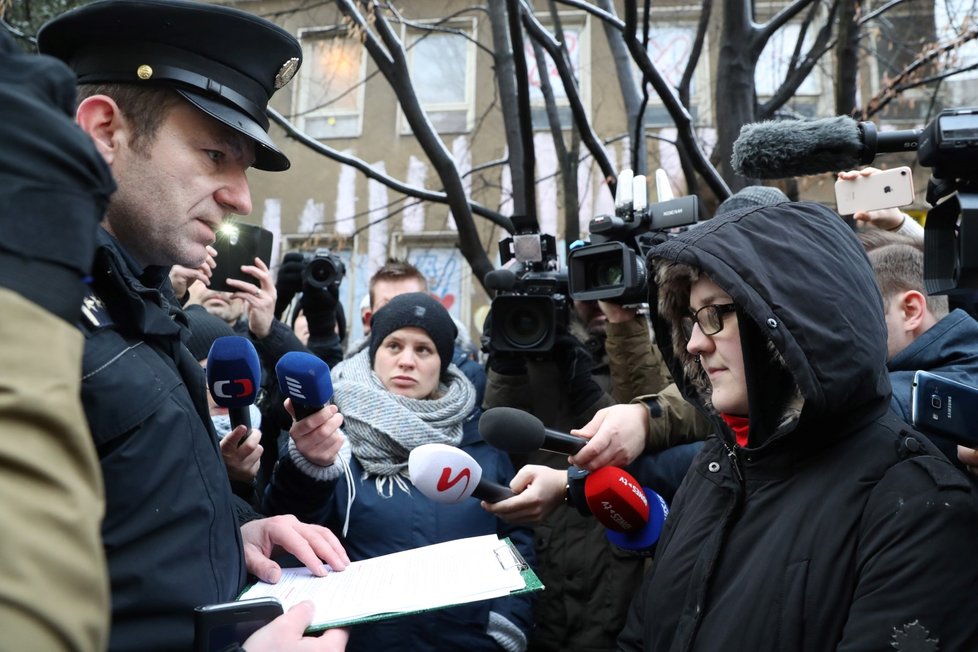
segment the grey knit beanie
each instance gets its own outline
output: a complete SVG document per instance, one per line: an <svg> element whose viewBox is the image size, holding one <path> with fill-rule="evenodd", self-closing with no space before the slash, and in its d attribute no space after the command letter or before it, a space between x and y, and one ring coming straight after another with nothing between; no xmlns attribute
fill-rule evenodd
<svg viewBox="0 0 978 652"><path fill-rule="evenodd" d="M790 201L788 197L778 188L767 186L747 186L722 202L718 207L714 215L716 216L742 209L772 205Z"/></svg>
<svg viewBox="0 0 978 652"><path fill-rule="evenodd" d="M445 374L453 356L457 328L447 310L435 299L426 293L414 292L399 295L395 297L372 316L371 322L369 354L371 365L373 365L376 352L385 338L394 331L406 327L416 327L425 331L431 338L439 355L441 366L441 375Z"/></svg>

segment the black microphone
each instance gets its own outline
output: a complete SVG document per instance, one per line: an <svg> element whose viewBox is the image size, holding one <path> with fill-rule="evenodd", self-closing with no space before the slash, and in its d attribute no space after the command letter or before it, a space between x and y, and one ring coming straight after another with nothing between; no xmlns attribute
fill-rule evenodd
<svg viewBox="0 0 978 652"><path fill-rule="evenodd" d="M872 122L857 122L846 115L814 120L780 120L745 124L733 146L731 161L733 169L744 177L758 179L777 179L849 170L872 162L876 154L917 150L923 130L919 129L880 132Z"/></svg>
<svg viewBox="0 0 978 652"><path fill-rule="evenodd" d="M239 336L222 336L214 341L208 353L206 375L208 388L216 404L227 408L232 427L245 425L251 430L250 406L255 402L261 380L261 367L256 349L247 338Z"/></svg>
<svg viewBox="0 0 978 652"><path fill-rule="evenodd" d="M531 414L517 409L506 407L495 407L485 411L480 418L479 431L483 439L495 448L511 453L529 453L540 449L570 455L577 454L589 441L584 438L548 429L540 420Z"/></svg>

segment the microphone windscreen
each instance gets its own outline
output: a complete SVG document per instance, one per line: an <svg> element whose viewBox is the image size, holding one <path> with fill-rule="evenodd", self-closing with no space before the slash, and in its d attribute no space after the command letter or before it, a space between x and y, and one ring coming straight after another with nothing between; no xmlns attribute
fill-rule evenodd
<svg viewBox="0 0 978 652"><path fill-rule="evenodd" d="M650 508L648 522L636 531L620 532L608 529L605 534L610 542L623 549L638 553L652 553L659 539L664 523L669 511L668 506L663 498L649 488L643 488Z"/></svg>
<svg viewBox="0 0 978 652"><path fill-rule="evenodd" d="M408 465L409 477L412 483L421 493L435 502L452 504L464 501L472 495L482 478L482 467L466 452L445 444L424 444L413 449L409 454Z"/></svg>
<svg viewBox="0 0 978 652"><path fill-rule="evenodd" d="M257 352L250 340L240 336L224 336L216 339L211 346L207 359L206 375L208 388L215 402L220 406L230 408L244 407L253 404L256 399L261 380L261 367Z"/></svg>
<svg viewBox="0 0 978 652"><path fill-rule="evenodd" d="M514 408L504 407L495 407L484 411L480 418L479 431L483 439L495 448L511 453L528 453L538 450L543 446L546 434L545 426L540 420L531 414Z"/></svg>
<svg viewBox="0 0 978 652"><path fill-rule="evenodd" d="M733 147L731 162L733 169L739 174L750 179L774 179L825 173L851 169L861 165L863 147L862 132L856 121L846 115L816 120L790 120L768 121L744 125Z"/></svg>
<svg viewBox="0 0 978 652"><path fill-rule="evenodd" d="M296 351L290 351L281 357L276 365L275 370L279 385L282 394L292 399L293 403L309 406L322 406L329 402L332 397L333 393L329 367L321 358L308 352Z"/></svg>
<svg viewBox="0 0 978 652"><path fill-rule="evenodd" d="M641 485L627 472L619 468L610 466L601 468L589 474L585 480L585 499L590 510L597 520L608 529L623 532L634 532L645 526L649 518L649 502Z"/></svg>
<svg viewBox="0 0 978 652"><path fill-rule="evenodd" d="M493 270L487 273L484 280L487 289L507 291L512 289L515 286L517 279L516 273L508 269L503 268Z"/></svg>

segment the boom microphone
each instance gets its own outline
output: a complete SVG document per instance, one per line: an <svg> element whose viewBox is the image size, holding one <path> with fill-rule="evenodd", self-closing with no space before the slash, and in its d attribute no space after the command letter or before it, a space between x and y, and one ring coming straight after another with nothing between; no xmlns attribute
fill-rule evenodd
<svg viewBox="0 0 978 652"><path fill-rule="evenodd" d="M436 502L451 504L462 502L470 496L491 503L499 502L515 495L509 488L483 479L481 466L467 453L457 448L444 444L425 444L415 448L409 453L408 469L411 482L427 497Z"/></svg>
<svg viewBox="0 0 978 652"><path fill-rule="evenodd" d="M814 120L781 120L745 124L733 146L731 161L733 169L742 176L753 179L777 179L849 170L872 162L877 153L916 151L923 129L878 132L876 125L870 122L857 122L846 115Z"/></svg>
<svg viewBox="0 0 978 652"><path fill-rule="evenodd" d="M495 407L485 411L480 418L479 431L483 439L492 446L509 453L523 454L542 449L553 452L574 455L587 444L588 439L548 429L540 420L531 414L517 409L506 407Z"/></svg>
<svg viewBox="0 0 978 652"><path fill-rule="evenodd" d="M591 514L608 529L620 532L639 532L649 521L649 501L643 489L632 475L619 468L609 466L598 469L585 477L584 487L586 502Z"/></svg>
<svg viewBox="0 0 978 652"><path fill-rule="evenodd" d="M319 357L307 352L291 351L281 357L276 365L275 370L281 392L291 399L296 418L299 420L319 411L329 402L333 394L329 366Z"/></svg>
<svg viewBox="0 0 978 652"><path fill-rule="evenodd" d="M245 424L251 430L251 422L249 408L256 400L261 380L261 367L257 352L249 339L239 336L221 336L214 341L208 353L206 375L208 388L216 404L228 409L230 420L233 428Z"/></svg>

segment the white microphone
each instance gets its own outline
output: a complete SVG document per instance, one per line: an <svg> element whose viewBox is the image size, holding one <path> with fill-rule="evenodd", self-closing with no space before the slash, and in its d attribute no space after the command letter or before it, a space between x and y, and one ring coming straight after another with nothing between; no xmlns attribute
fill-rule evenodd
<svg viewBox="0 0 978 652"><path fill-rule="evenodd" d="M507 499L515 495L508 487L483 479L481 466L467 453L457 448L444 444L424 444L413 449L409 454L408 467L410 480L423 495L439 503L453 504L461 502L470 497L492 503Z"/></svg>

